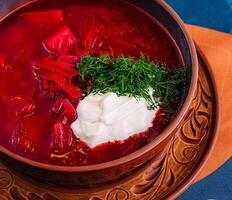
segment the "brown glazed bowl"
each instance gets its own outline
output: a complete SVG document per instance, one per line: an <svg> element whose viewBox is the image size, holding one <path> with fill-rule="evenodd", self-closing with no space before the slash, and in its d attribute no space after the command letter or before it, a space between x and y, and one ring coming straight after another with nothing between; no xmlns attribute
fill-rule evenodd
<svg viewBox="0 0 232 200"><path fill-rule="evenodd" d="M159 20L159 22L169 33L179 48L184 61L184 65L187 66L189 83L186 94L185 100L179 112L176 117L165 130L162 134L161 134L152 142L141 149L127 156L110 162L90 166L78 167L64 167L45 164L33 161L20 156L0 146L0 157L6 162L8 166L16 170L21 174L27 175L41 181L61 185L67 187L90 188L114 182L123 178L132 173L141 166L153 158L161 154L164 148L175 134L177 129L183 120L193 99L197 84L198 76L198 67L197 56L194 44L186 30L183 22L173 10L162 0L131 0L131 3L140 9ZM2 0L0 7L0 22L17 10L36 1L37 0Z"/></svg>

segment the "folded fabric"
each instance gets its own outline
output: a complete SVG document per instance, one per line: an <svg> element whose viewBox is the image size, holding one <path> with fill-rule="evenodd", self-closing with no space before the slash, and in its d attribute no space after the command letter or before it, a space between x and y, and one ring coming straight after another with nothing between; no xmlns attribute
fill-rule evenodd
<svg viewBox="0 0 232 200"><path fill-rule="evenodd" d="M212 69L212 71L216 84L219 96L220 103L221 109L220 118L219 133L217 142L214 150L209 159L207 163L197 178L196 181L200 180L214 171L218 168L230 158L232 154L232 144L231 146L232 137L232 88L231 90L232 84L232 35L215 31L208 29L190 25L186 25L196 44L204 55Z"/></svg>

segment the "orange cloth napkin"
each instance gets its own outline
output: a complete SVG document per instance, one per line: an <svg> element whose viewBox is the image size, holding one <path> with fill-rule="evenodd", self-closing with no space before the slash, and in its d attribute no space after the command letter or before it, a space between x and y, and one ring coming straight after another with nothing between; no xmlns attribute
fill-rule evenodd
<svg viewBox="0 0 232 200"><path fill-rule="evenodd" d="M209 159L207 163L199 175L196 179L196 181L201 179L210 174L222 165L226 161L232 156L232 35L195 26L187 25L187 28L192 36L193 40L196 42L200 49L203 53L211 66L214 77L216 84L219 96L219 101L221 108L221 118L219 128L219 134L217 142L214 150Z"/></svg>

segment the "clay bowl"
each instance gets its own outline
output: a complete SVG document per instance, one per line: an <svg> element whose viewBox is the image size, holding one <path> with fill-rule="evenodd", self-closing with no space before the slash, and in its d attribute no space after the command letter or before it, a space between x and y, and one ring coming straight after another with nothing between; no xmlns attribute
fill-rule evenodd
<svg viewBox="0 0 232 200"><path fill-rule="evenodd" d="M7 162L7 164L19 172L21 175L24 174L39 180L68 187L77 187L84 188L95 187L117 181L132 173L141 166L146 163L151 159L159 156L172 137L176 134L177 129L183 120L193 99L197 84L198 74L198 64L196 51L192 40L186 30L182 21L174 11L163 1L143 0L144 1L134 0L130 3L145 11L160 21L159 22L169 33L178 46L184 62L184 65L187 66L189 85L187 89L185 101L176 117L165 130L165 131L152 142L141 149L127 156L110 162L90 166L78 167L63 167L44 164L27 159L13 153L1 146L0 147L0 154L2 159ZM35 0L11 0L13 1L3 0L0 7L0 16L2 20L16 11L21 8L35 2Z"/></svg>

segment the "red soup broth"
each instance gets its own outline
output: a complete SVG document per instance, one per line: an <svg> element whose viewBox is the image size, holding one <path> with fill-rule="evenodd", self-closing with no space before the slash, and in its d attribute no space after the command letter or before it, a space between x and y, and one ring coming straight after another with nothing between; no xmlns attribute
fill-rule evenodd
<svg viewBox="0 0 232 200"><path fill-rule="evenodd" d="M109 54L116 57L121 55L139 57L142 53L149 56L153 60L165 63L169 67L181 65L181 57L177 48L168 34L156 21L127 3L116 1L75 1L67 0L65 1L49 1L37 3L21 10L4 20L0 27L0 125L1 129L0 136L0 145L20 155L33 160L49 164L75 166L88 165L100 163L113 160L129 154L141 148L153 140L165 129L172 117L167 117L161 109L154 120L154 127L143 133L137 134L124 141L107 143L91 149L83 142L76 138L69 125L79 116L74 112L80 100L81 92L76 88L85 88L86 84L82 83L75 68L75 63L79 61L82 56L89 54L98 55Z"/></svg>

